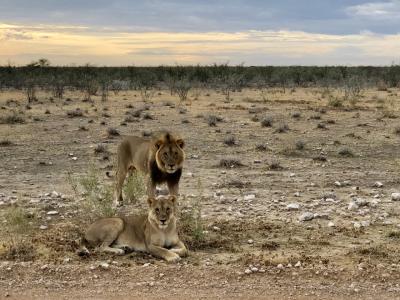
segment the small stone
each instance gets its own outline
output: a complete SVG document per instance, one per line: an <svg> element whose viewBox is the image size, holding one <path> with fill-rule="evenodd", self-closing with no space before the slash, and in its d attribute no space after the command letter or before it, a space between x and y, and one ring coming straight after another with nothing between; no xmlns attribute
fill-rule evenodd
<svg viewBox="0 0 400 300"><path fill-rule="evenodd" d="M60 212L54 210L52 211L47 212L47 215L51 215L49 216L54 215L58 215L59 213Z"/></svg>
<svg viewBox="0 0 400 300"><path fill-rule="evenodd" d="M277 267L279 269L283 269L284 268L283 264L278 264Z"/></svg>
<svg viewBox="0 0 400 300"><path fill-rule="evenodd" d="M253 194L248 194L250 195L245 195L244 198L244 200L251 200L255 199L256 196Z"/></svg>
<svg viewBox="0 0 400 300"><path fill-rule="evenodd" d="M155 283L154 282L150 282L149 285L151 287L153 287Z"/></svg>
<svg viewBox="0 0 400 300"><path fill-rule="evenodd" d="M400 201L400 193L392 193L391 195L391 199L394 201Z"/></svg>
<svg viewBox="0 0 400 300"><path fill-rule="evenodd" d="M253 272L258 272L259 269L256 267L252 267L251 270Z"/></svg>
<svg viewBox="0 0 400 300"><path fill-rule="evenodd" d="M143 267L147 267L150 266L150 263L147 263L143 264Z"/></svg>
<svg viewBox="0 0 400 300"><path fill-rule="evenodd" d="M251 274L252 273L251 269L247 269L243 272L246 274Z"/></svg>
<svg viewBox="0 0 400 300"><path fill-rule="evenodd" d="M212 227L214 231L219 231L222 229L218 228L220 227L214 226Z"/></svg>
<svg viewBox="0 0 400 300"><path fill-rule="evenodd" d="M101 267L101 268L106 270L109 269L110 265L106 262L103 262L98 265Z"/></svg>
<svg viewBox="0 0 400 300"><path fill-rule="evenodd" d="M335 181L334 184L335 186L340 187L343 185L338 181Z"/></svg>
<svg viewBox="0 0 400 300"><path fill-rule="evenodd" d="M314 214L310 212L307 212L303 213L303 214L299 216L299 221L309 221L313 219L314 219Z"/></svg>
<svg viewBox="0 0 400 300"><path fill-rule="evenodd" d="M255 242L251 239L250 239L246 242L249 244L253 244Z"/></svg>
<svg viewBox="0 0 400 300"><path fill-rule="evenodd" d="M48 229L48 226L44 225L42 225L38 228L41 230L45 230Z"/></svg>
<svg viewBox="0 0 400 300"><path fill-rule="evenodd" d="M295 173L291 173L290 172L289 177L295 177L297 175Z"/></svg>
<svg viewBox="0 0 400 300"><path fill-rule="evenodd" d="M194 174L190 172L188 172L187 175L189 177L194 177Z"/></svg>
<svg viewBox="0 0 400 300"><path fill-rule="evenodd" d="M348 206L348 210L349 210L353 211L358 209L359 207L359 206L356 202L352 201L351 201Z"/></svg>
<svg viewBox="0 0 400 300"><path fill-rule="evenodd" d="M335 227L335 224L331 221L327 223L329 224L326 226L331 227Z"/></svg>
<svg viewBox="0 0 400 300"><path fill-rule="evenodd" d="M46 264L44 265L42 265L40 269L43 270L44 270L48 269L48 265Z"/></svg>
<svg viewBox="0 0 400 300"><path fill-rule="evenodd" d="M52 191L54 192L51 192L50 196L53 198L58 198L60 196L59 193L55 192L57 191Z"/></svg>
<svg viewBox="0 0 400 300"><path fill-rule="evenodd" d="M74 156L73 158L72 156L72 160L76 161L78 158Z"/></svg>
<svg viewBox="0 0 400 300"><path fill-rule="evenodd" d="M160 273L159 276L161 278L165 276L165 274L164 273Z"/></svg>
<svg viewBox="0 0 400 300"><path fill-rule="evenodd" d="M374 184L374 187L381 188L383 187L383 183L378 181L377 180Z"/></svg>
<svg viewBox="0 0 400 300"><path fill-rule="evenodd" d="M295 192L294 195L296 197L300 197L300 193L299 192Z"/></svg>
<svg viewBox="0 0 400 300"><path fill-rule="evenodd" d="M286 206L287 210L298 210L300 207L301 206L297 203L291 203Z"/></svg>
<svg viewBox="0 0 400 300"><path fill-rule="evenodd" d="M361 228L361 224L359 222L355 222L354 221L353 226L355 229L360 229Z"/></svg>
<svg viewBox="0 0 400 300"><path fill-rule="evenodd" d="M300 266L301 268L301 263L299 260L295 265L295 267L299 268Z"/></svg>

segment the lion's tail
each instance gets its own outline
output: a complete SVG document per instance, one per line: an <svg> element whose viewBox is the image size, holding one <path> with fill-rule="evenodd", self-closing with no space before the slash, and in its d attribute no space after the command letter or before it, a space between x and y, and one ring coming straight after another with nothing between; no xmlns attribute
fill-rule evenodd
<svg viewBox="0 0 400 300"><path fill-rule="evenodd" d="M90 254L90 253L87 247L89 246L89 242L87 241L85 237L82 237L79 242L79 249L77 251L77 255L80 256L89 256Z"/></svg>

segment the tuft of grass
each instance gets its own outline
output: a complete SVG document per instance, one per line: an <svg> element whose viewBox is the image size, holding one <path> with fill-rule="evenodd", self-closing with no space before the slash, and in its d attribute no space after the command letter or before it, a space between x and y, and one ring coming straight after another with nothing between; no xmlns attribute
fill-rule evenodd
<svg viewBox="0 0 400 300"><path fill-rule="evenodd" d="M269 116L264 117L261 121L261 126L264 127L272 127L273 125L273 117Z"/></svg>
<svg viewBox="0 0 400 300"><path fill-rule="evenodd" d="M0 117L0 124L21 124L25 123L25 119L21 116L15 113L12 114L7 116L4 116Z"/></svg>
<svg viewBox="0 0 400 300"><path fill-rule="evenodd" d="M276 129L275 132L278 133L285 133L289 130L289 126L285 123L281 123Z"/></svg>
<svg viewBox="0 0 400 300"><path fill-rule="evenodd" d="M12 146L13 144L10 140L6 139L4 139L0 141L0 147L5 147Z"/></svg>
<svg viewBox="0 0 400 300"><path fill-rule="evenodd" d="M340 149L339 148L338 154L342 156L350 157L354 157L354 153L353 152L350 148L344 147Z"/></svg>
<svg viewBox="0 0 400 300"><path fill-rule="evenodd" d="M342 107L343 107L343 100L337 97L330 97L328 103L329 106L337 108Z"/></svg>
<svg viewBox="0 0 400 300"><path fill-rule="evenodd" d="M394 130L394 134L399 135L400 135L400 126L396 126Z"/></svg>
<svg viewBox="0 0 400 300"><path fill-rule="evenodd" d="M301 113L299 112L293 112L291 116L293 117L291 118L298 119L301 117Z"/></svg>
<svg viewBox="0 0 400 300"><path fill-rule="evenodd" d="M233 146L236 145L237 142L235 136L231 135L227 135L224 139L224 144L229 146Z"/></svg>
<svg viewBox="0 0 400 300"><path fill-rule="evenodd" d="M269 167L270 170L279 170L283 169L283 168L278 160L274 160L270 162L268 167Z"/></svg>
<svg viewBox="0 0 400 300"><path fill-rule="evenodd" d="M119 136L120 134L117 129L111 127L107 129L108 136L111 137L115 136Z"/></svg>
<svg viewBox="0 0 400 300"><path fill-rule="evenodd" d="M257 151L267 151L268 149L268 148L265 144L259 143L261 144L256 144L255 148L256 148Z"/></svg>
<svg viewBox="0 0 400 300"><path fill-rule="evenodd" d="M213 115L207 115L205 118L205 119L207 123L210 127L216 127L218 122L222 122L223 119L221 117Z"/></svg>
<svg viewBox="0 0 400 300"><path fill-rule="evenodd" d="M193 198L190 209L181 212L179 216L179 227L180 235L185 242L189 247L191 249L195 250L200 248L205 241L204 226L202 218L202 208L203 190L202 185L200 179L198 181L198 197Z"/></svg>
<svg viewBox="0 0 400 300"><path fill-rule="evenodd" d="M132 173L129 177L126 184L124 186L124 192L126 200L130 202L131 203L135 203L141 197L145 194L145 181L143 176L138 172L132 172Z"/></svg>
<svg viewBox="0 0 400 300"><path fill-rule="evenodd" d="M98 144L94 149L95 154L106 153L108 152L106 146L103 144Z"/></svg>
<svg viewBox="0 0 400 300"><path fill-rule="evenodd" d="M142 118L145 120L153 120L154 118L150 113L146 112L144 114L143 112Z"/></svg>
<svg viewBox="0 0 400 300"><path fill-rule="evenodd" d="M0 247L0 259L4 260L25 261L33 261L37 255L36 250L32 243L28 239L15 238L11 238Z"/></svg>
<svg viewBox="0 0 400 300"><path fill-rule="evenodd" d="M84 116L83 115L83 111L79 108L74 109L76 110L67 111L67 116L71 118L80 117Z"/></svg>
<svg viewBox="0 0 400 300"><path fill-rule="evenodd" d="M139 120L133 116L131 115L129 115L125 117L124 122L129 123L138 122Z"/></svg>
<svg viewBox="0 0 400 300"><path fill-rule="evenodd" d="M302 140L298 140L297 142L296 140L295 146L296 150L300 150L300 151L305 149L305 142Z"/></svg>
<svg viewBox="0 0 400 300"><path fill-rule="evenodd" d="M94 165L90 165L88 172L84 175L78 178L73 178L70 173L67 178L67 180L76 194L83 196L83 204L82 206L87 214L93 218L97 217L109 217L115 215L115 211L113 207L113 188L107 185L100 181L99 171Z"/></svg>
<svg viewBox="0 0 400 300"><path fill-rule="evenodd" d="M243 166L243 165L240 160L239 160L235 158L222 158L219 163L219 167L230 168L234 168Z"/></svg>
<svg viewBox="0 0 400 300"><path fill-rule="evenodd" d="M386 236L391 239L400 240L400 231L392 231L388 232Z"/></svg>
<svg viewBox="0 0 400 300"><path fill-rule="evenodd" d="M318 155L313 157L313 160L316 161L326 162L327 161L327 157L324 155L320 154Z"/></svg>
<svg viewBox="0 0 400 300"><path fill-rule="evenodd" d="M33 215L29 214L28 213L27 211L20 207L14 206L7 208L4 213L4 218L6 221L6 230L10 232L17 233L25 233L29 231L32 227L33 224L35 220Z"/></svg>
<svg viewBox="0 0 400 300"><path fill-rule="evenodd" d="M355 250L356 254L363 256L366 256L376 258L387 258L388 256L388 250L386 247L382 246L372 246L370 247L366 247L360 248Z"/></svg>
<svg viewBox="0 0 400 300"><path fill-rule="evenodd" d="M326 130L327 128L325 124L323 123L318 123L317 125L317 129L322 129Z"/></svg>

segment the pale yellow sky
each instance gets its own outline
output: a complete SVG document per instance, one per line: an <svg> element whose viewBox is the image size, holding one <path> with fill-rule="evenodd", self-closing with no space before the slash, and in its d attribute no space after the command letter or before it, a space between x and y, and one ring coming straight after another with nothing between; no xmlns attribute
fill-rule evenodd
<svg viewBox="0 0 400 300"><path fill-rule="evenodd" d="M9 62L19 65L26 64L43 57L48 59L55 65L63 65L91 63L97 65L123 65L198 64L208 64L216 62L244 63L248 65L331 64L342 64L355 65L359 64L386 65L399 58L395 56L400 52L400 34L379 35L366 32L358 34L339 35L331 34L320 34L286 30L272 31L250 30L230 33L224 32L201 32L193 33L171 32L130 32L115 28L94 28L78 26L58 26L46 25L26 26L19 24L0 24L0 64L4 65Z"/></svg>

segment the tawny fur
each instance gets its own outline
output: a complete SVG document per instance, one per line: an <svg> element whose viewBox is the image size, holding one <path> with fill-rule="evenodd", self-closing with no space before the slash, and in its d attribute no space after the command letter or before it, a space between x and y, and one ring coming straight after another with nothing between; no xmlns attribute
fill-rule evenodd
<svg viewBox="0 0 400 300"><path fill-rule="evenodd" d="M100 251L121 255L131 251L139 251L146 252L170 262L174 262L187 255L188 251L183 243L179 238L177 233L175 213L176 207L176 196L160 196L159 198L148 198L149 208L148 215L123 217L116 217L99 219L88 228L82 241L80 253L90 253L86 247L94 246L98 247Z"/></svg>
<svg viewBox="0 0 400 300"><path fill-rule="evenodd" d="M167 183L170 195L178 196L179 190L179 182L185 157L185 153L183 149L184 145L183 139L167 131L163 131L155 134L152 138L145 138L133 136L127 136L118 147L117 158L116 183L114 199L114 206L120 205L123 201L122 192L123 185L127 174L131 174L135 171L140 171L147 175L147 193L148 197L155 197L157 184Z"/></svg>

